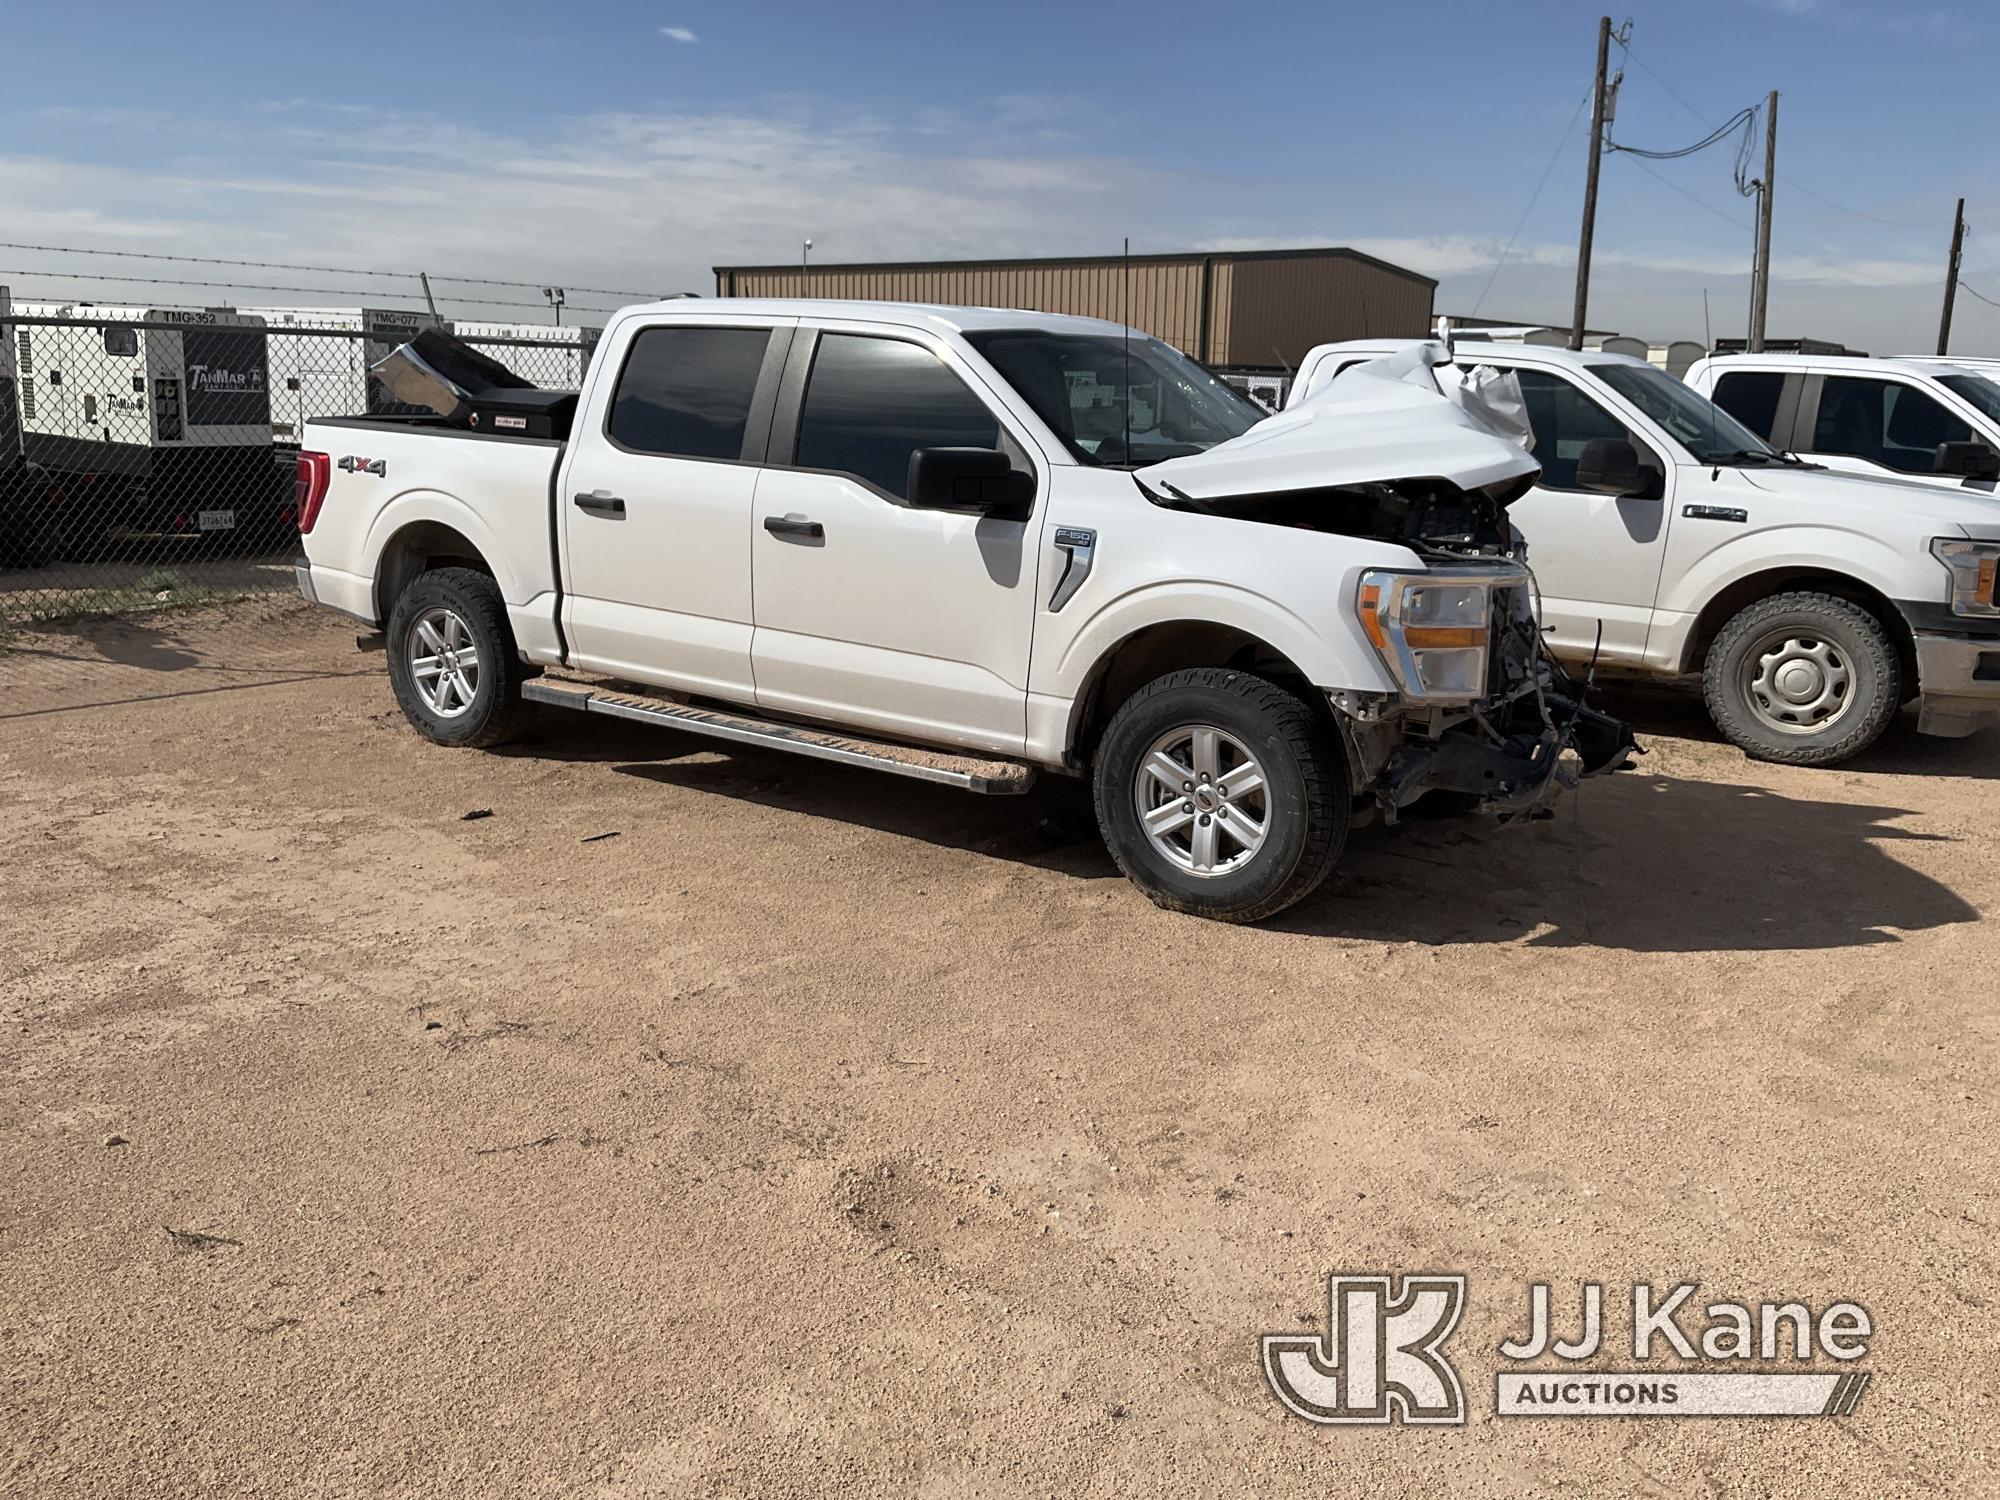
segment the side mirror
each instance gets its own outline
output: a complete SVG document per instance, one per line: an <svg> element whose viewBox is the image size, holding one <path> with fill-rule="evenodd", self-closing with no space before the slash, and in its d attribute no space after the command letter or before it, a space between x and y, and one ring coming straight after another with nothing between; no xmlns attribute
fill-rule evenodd
<svg viewBox="0 0 2000 1500"><path fill-rule="evenodd" d="M1620 437L1587 441L1576 464L1576 482L1579 488L1598 493L1619 496L1634 495L1644 487L1637 450L1629 440Z"/></svg>
<svg viewBox="0 0 2000 1500"><path fill-rule="evenodd" d="M912 507L976 513L1007 519L1024 519L1031 510L1036 487L1033 474L1016 470L1008 453L995 449L968 447L936 447L915 450L910 455L906 489L908 502Z"/></svg>
<svg viewBox="0 0 2000 1500"><path fill-rule="evenodd" d="M2000 480L2000 455L1980 441L1944 441L1937 446L1934 464L1934 473L1976 480Z"/></svg>

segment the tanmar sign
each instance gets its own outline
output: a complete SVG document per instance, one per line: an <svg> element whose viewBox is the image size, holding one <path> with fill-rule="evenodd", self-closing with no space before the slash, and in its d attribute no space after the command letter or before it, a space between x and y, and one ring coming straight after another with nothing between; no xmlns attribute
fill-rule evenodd
<svg viewBox="0 0 2000 1500"><path fill-rule="evenodd" d="M1864 1306L1835 1300L1816 1311L1803 1300L1698 1302L1695 1282L1663 1288L1635 1283L1609 1314L1603 1284L1581 1284L1574 1328L1557 1329L1548 1283L1530 1286L1523 1333L1499 1343L1493 1411L1500 1417L1710 1417L1847 1416L1856 1409L1872 1375L1852 1366L1867 1355L1875 1324ZM1319 1425L1463 1425L1467 1408L1460 1372L1446 1346L1466 1309L1467 1277L1449 1273L1332 1275L1328 1279L1328 1314L1324 1334L1265 1334L1259 1345L1266 1383L1286 1410ZM1817 1368L1768 1370L1744 1366L1780 1362ZM1622 1329L1610 1327L1622 1309L1630 1309Z"/></svg>
<svg viewBox="0 0 2000 1500"><path fill-rule="evenodd" d="M267 348L264 333L217 328L191 328L182 335L186 394L186 422L191 427L250 425L268 426L270 419Z"/></svg>

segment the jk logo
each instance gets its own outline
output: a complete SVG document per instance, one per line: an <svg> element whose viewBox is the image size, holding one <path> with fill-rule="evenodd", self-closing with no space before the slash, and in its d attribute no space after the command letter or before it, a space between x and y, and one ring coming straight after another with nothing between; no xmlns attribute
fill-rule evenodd
<svg viewBox="0 0 2000 1500"><path fill-rule="evenodd" d="M1462 1315L1467 1285L1464 1275L1405 1275L1395 1285L1389 1275L1334 1275L1328 1277L1328 1315L1324 1337L1269 1333L1261 1339L1263 1372L1274 1394L1292 1413L1318 1424L1386 1424L1464 1425L1465 1398L1457 1372L1440 1351Z"/></svg>

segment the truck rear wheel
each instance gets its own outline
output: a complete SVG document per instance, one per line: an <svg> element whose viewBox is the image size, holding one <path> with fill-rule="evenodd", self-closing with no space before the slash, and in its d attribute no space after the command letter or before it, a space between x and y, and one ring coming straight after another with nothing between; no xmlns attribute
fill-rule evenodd
<svg viewBox="0 0 2000 1500"><path fill-rule="evenodd" d="M1884 732L1903 698L1902 670L1894 643L1878 619L1851 601L1820 593L1796 592L1767 597L1746 607L1725 624L1710 647L1704 666L1704 697L1711 718L1724 735L1754 759L1803 766L1831 766L1862 752Z"/></svg>
<svg viewBox="0 0 2000 1500"><path fill-rule="evenodd" d="M1162 908L1232 922L1252 922L1273 915L1307 896L1327 877L1345 841L1348 807L1342 766L1331 736L1300 699L1268 680L1231 668L1195 668L1172 673L1142 688L1117 710L1098 748L1092 781L1099 828L1121 871Z"/></svg>
<svg viewBox="0 0 2000 1500"><path fill-rule="evenodd" d="M525 674L497 586L488 575L465 568L443 568L420 574L406 587L392 609L387 633L390 678L397 700L410 724L428 739L441 745L483 747L503 742L517 731L526 708L520 693Z"/></svg>

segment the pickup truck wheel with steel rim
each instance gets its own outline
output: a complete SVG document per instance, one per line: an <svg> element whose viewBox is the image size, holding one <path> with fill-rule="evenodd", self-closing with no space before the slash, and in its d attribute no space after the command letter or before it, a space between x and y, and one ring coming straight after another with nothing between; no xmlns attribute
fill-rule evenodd
<svg viewBox="0 0 2000 1500"><path fill-rule="evenodd" d="M390 678L406 719L427 738L441 745L482 747L501 743L515 732L526 709L520 690L525 674L497 587L489 576L466 568L445 568L419 574L405 589L392 610L387 633Z"/></svg>
<svg viewBox="0 0 2000 1500"><path fill-rule="evenodd" d="M1805 766L1825 766L1844 761L1868 747L1883 733L1904 697L1903 675L1896 649L1880 621L1857 604L1828 594L1800 592L1772 596L1747 606L1724 625L1709 650L1704 669L1704 696L1712 719L1726 737L1755 759Z"/></svg>
<svg viewBox="0 0 2000 1500"><path fill-rule="evenodd" d="M1342 767L1330 733L1299 698L1268 680L1231 668L1194 668L1170 674L1137 691L1115 714L1099 747L1094 766L1094 797L1100 829L1120 869L1156 903L1169 909L1234 922L1252 922L1274 914L1306 896L1327 877L1344 843L1348 811Z"/></svg>

